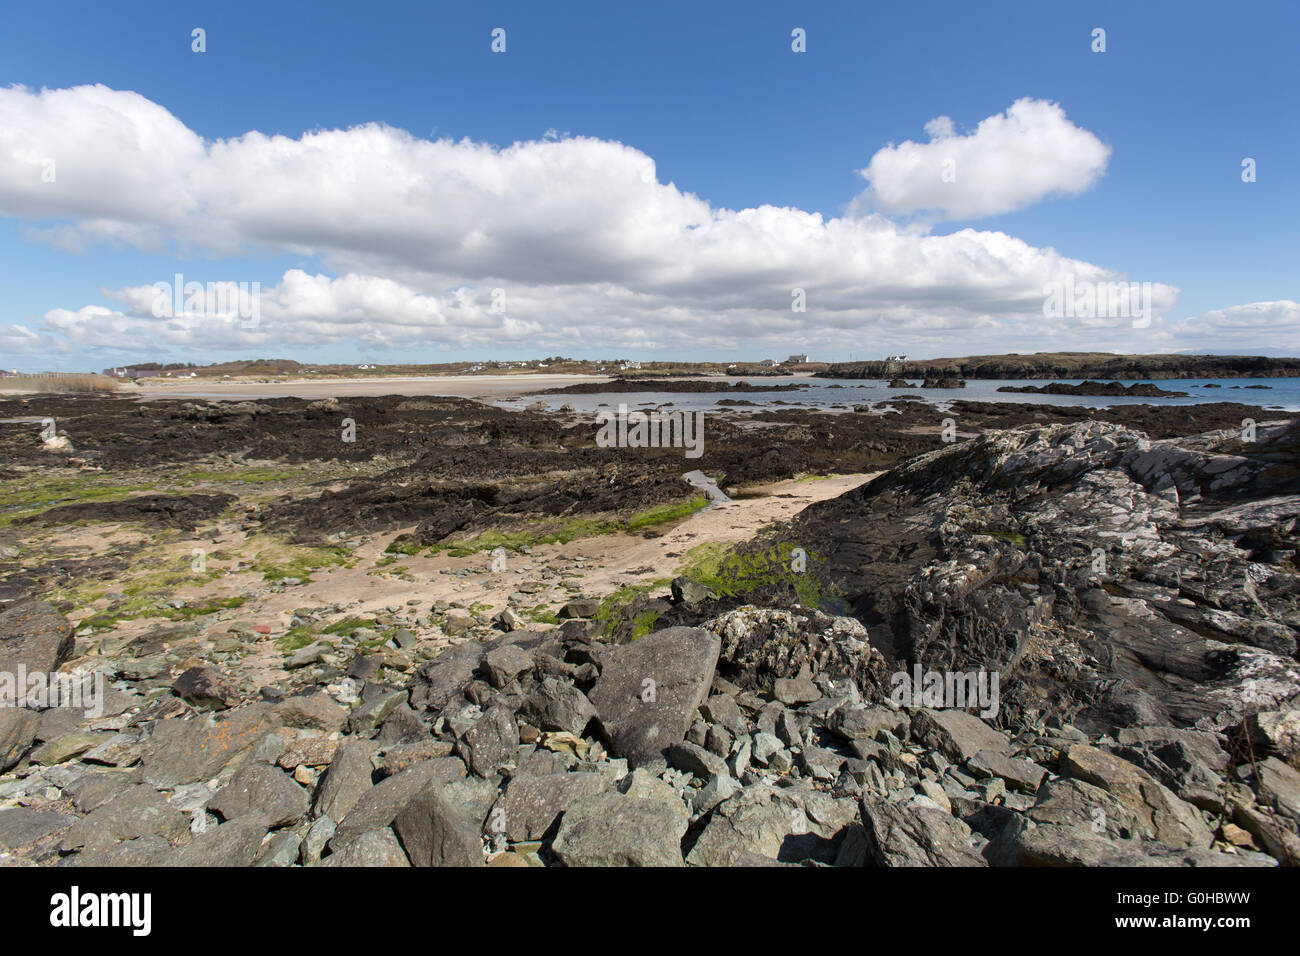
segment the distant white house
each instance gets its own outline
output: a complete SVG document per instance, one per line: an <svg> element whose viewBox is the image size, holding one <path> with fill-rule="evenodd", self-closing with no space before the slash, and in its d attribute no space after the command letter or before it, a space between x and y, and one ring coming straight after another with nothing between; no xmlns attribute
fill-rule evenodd
<svg viewBox="0 0 1300 956"><path fill-rule="evenodd" d="M803 364L808 363L809 359L808 354L797 354L793 355L790 355L786 361L786 364Z"/></svg>
<svg viewBox="0 0 1300 956"><path fill-rule="evenodd" d="M773 359L765 359L756 363L760 366L765 367L774 367L778 363Z"/></svg>

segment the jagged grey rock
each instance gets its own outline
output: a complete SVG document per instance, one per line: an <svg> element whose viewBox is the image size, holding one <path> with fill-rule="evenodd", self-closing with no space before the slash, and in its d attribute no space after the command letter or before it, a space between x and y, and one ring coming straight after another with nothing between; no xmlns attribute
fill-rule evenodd
<svg viewBox="0 0 1300 956"><path fill-rule="evenodd" d="M894 867L920 867L986 866L988 862L973 848L970 828L960 820L940 810L923 807L904 808L897 804L866 796L862 803L862 815L868 859L875 865Z"/></svg>
<svg viewBox="0 0 1300 956"><path fill-rule="evenodd" d="M1180 799L1148 773L1120 758L1091 746L1079 744L1072 746L1063 752L1061 760L1063 773L1103 789L1131 808L1150 824L1157 840L1176 846L1209 847L1213 836L1195 808Z"/></svg>
<svg viewBox="0 0 1300 956"><path fill-rule="evenodd" d="M679 866L683 864L680 841L686 827L685 821L664 803L610 792L580 799L565 812L551 850L567 866Z"/></svg>
<svg viewBox="0 0 1300 956"><path fill-rule="evenodd" d="M611 784L603 775L596 773L554 773L540 776L516 775L509 783L489 817L491 822L498 822L503 826L506 837L512 842L517 842L541 839L561 815L577 802L611 790Z"/></svg>
<svg viewBox="0 0 1300 956"><path fill-rule="evenodd" d="M259 764L248 764L238 769L226 786L214 793L207 807L227 821L251 810L261 811L267 819L268 826L273 829L291 824L308 812L309 794L287 774L276 767Z"/></svg>
<svg viewBox="0 0 1300 956"><path fill-rule="evenodd" d="M513 712L507 707L498 705L488 709L459 740L459 751L466 764L479 776L486 777L503 766L515 757L519 744L518 728Z"/></svg>
<svg viewBox="0 0 1300 956"><path fill-rule="evenodd" d="M12 851L17 851L57 834L73 825L80 818L71 814L20 807L0 809L0 847Z"/></svg>
<svg viewBox="0 0 1300 956"><path fill-rule="evenodd" d="M166 865L186 867L238 867L251 865L257 857L262 845L262 841L269 829L264 815L257 811L251 811L230 821L211 828L195 836L191 842L177 850L168 860Z"/></svg>
<svg viewBox="0 0 1300 956"><path fill-rule="evenodd" d="M335 822L342 820L364 794L372 788L373 769L371 758L374 748L368 741L347 738L337 749L329 765L319 782L314 807L315 814L331 817Z"/></svg>
<svg viewBox="0 0 1300 956"><path fill-rule="evenodd" d="M723 759L705 748L689 742L684 741L672 745L668 751L668 760L674 766L702 778L729 775L727 764Z"/></svg>
<svg viewBox="0 0 1300 956"><path fill-rule="evenodd" d="M458 780L444 785L429 787L416 795L394 819L393 829L411 865L418 867L463 866L478 867L485 865L481 840L483 821L496 788L483 781Z"/></svg>
<svg viewBox="0 0 1300 956"><path fill-rule="evenodd" d="M331 867L407 867L411 865L393 831L386 827L368 831L330 855L320 865Z"/></svg>
<svg viewBox="0 0 1300 956"><path fill-rule="evenodd" d="M31 749L41 717L37 712L24 708L4 705L0 710L0 772L7 771L19 762Z"/></svg>
<svg viewBox="0 0 1300 956"><path fill-rule="evenodd" d="M51 603L28 599L14 603L0 612L0 673L17 674L20 668L28 674L51 674L71 656L74 647L73 626Z"/></svg>
<svg viewBox="0 0 1300 956"><path fill-rule="evenodd" d="M1006 753L1010 748L1010 742L1006 736L991 727L979 717L961 710L919 709L911 720L911 732L915 740L925 746L939 751L952 761L962 763L974 757L982 751L993 753Z"/></svg>
<svg viewBox="0 0 1300 956"><path fill-rule="evenodd" d="M720 647L719 637L699 628L674 627L652 633L631 644L609 648L602 657L602 674L589 695L616 754L627 758L633 767L661 756L670 745L682 741L711 685Z"/></svg>
<svg viewBox="0 0 1300 956"><path fill-rule="evenodd" d="M188 821L184 814L170 805L163 794L147 784L140 784L125 791L72 825L63 838L62 845L65 852L84 848L91 851L108 849L116 843L152 834L174 841L188 830Z"/></svg>
<svg viewBox="0 0 1300 956"><path fill-rule="evenodd" d="M1005 781L1008 786L1028 794L1036 793L1048 772L1033 762L1025 759L1009 757L1005 753L989 750L979 750L966 764L967 770L978 779L997 777Z"/></svg>
<svg viewBox="0 0 1300 956"><path fill-rule="evenodd" d="M269 704L255 703L228 711L210 724L205 720L173 718L160 721L155 727L142 756L145 780L159 787L171 787L213 778L224 767L241 761L277 724Z"/></svg>
<svg viewBox="0 0 1300 956"><path fill-rule="evenodd" d="M544 731L557 731L581 735L597 711L585 694L571 683L554 677L547 677L525 700L520 709L520 715Z"/></svg>
<svg viewBox="0 0 1300 956"><path fill-rule="evenodd" d="M492 686L499 688L504 687L522 673L530 669L533 663L533 654L516 644L506 644L487 653L483 659L482 666ZM514 625L506 630L515 630ZM517 619L512 610L510 613Z"/></svg>
<svg viewBox="0 0 1300 956"><path fill-rule="evenodd" d="M332 850L337 850L366 832L388 826L395 818L416 796L429 787L447 784L464 776L464 766L458 758L447 757L434 759L418 764L382 781L362 794L350 810L339 820L336 832L329 844Z"/></svg>

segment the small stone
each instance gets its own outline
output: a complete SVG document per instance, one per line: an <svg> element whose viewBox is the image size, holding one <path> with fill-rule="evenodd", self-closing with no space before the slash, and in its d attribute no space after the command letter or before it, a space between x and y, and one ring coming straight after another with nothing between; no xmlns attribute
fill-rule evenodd
<svg viewBox="0 0 1300 956"><path fill-rule="evenodd" d="M239 701L240 697L237 686L233 680L210 667L190 667L182 673L171 686L174 694L199 707L218 709L224 709L232 706Z"/></svg>
<svg viewBox="0 0 1300 956"><path fill-rule="evenodd" d="M752 742L752 760L761 766L767 766L772 756L783 749L783 745L779 738L772 734L761 732L753 734Z"/></svg>
<svg viewBox="0 0 1300 956"><path fill-rule="evenodd" d="M727 764L722 758L700 746L685 741L670 746L668 754L669 760L674 766L703 778L721 775L729 775Z"/></svg>
<svg viewBox="0 0 1300 956"><path fill-rule="evenodd" d="M309 829L300 846L300 859L303 865L312 865L320 860L328 843L335 833L337 828L335 821L327 816L319 816Z"/></svg>

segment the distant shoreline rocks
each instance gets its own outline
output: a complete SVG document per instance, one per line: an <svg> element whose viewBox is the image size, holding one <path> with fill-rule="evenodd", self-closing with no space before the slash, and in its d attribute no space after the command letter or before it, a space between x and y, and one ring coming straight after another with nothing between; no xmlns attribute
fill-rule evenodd
<svg viewBox="0 0 1300 956"><path fill-rule="evenodd" d="M1088 380L1075 385L1055 382L1042 386L1003 386L998 388L997 392L1084 396L1132 397L1186 397L1188 393L1164 390L1149 383L1135 383L1127 387L1118 381L1102 382Z"/></svg>

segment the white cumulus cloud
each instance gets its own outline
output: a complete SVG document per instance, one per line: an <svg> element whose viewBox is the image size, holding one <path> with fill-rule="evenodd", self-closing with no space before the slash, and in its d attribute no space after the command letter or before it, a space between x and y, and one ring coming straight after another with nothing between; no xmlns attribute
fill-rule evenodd
<svg viewBox="0 0 1300 956"><path fill-rule="evenodd" d="M1172 335L1183 347L1191 349L1210 347L1242 354L1300 353L1300 303L1290 300L1278 300L1247 303L1201 313L1171 324Z"/></svg>
<svg viewBox="0 0 1300 956"><path fill-rule="evenodd" d="M0 89L0 213L26 221L29 235L75 250L107 243L214 258L283 253L314 258L320 271L290 270L262 293L260 323L251 329L210 308L154 316L152 284L173 276L141 276L139 286L105 292L116 307L54 301L42 321L0 328L0 351L112 349L142 352L257 348L261 354L350 340L389 349L517 343L539 351L743 349L957 354L1002 349L1133 346L1130 323L1043 318L1044 287L1066 275L1092 282L1153 280L1064 256L1002 232L965 229L939 236L870 211L834 218L791 207L721 208L658 178L654 159L629 145L591 138L550 136L501 148L467 140L428 140L379 123L292 137L251 132L231 139L205 140L160 106L133 92L84 85L64 90ZM943 117L926 124L934 140L919 150L957 148L957 193L944 194L945 210L1008 208L1053 192L1083 188L1104 169L1107 149L1052 104L1025 99L964 137ZM932 207L897 172L912 143L878 152L868 169L890 212ZM1178 289L1156 282L1156 300L1172 308ZM795 288L806 290L807 312L790 309Z"/></svg>
<svg viewBox="0 0 1300 956"><path fill-rule="evenodd" d="M920 213L947 220L968 220L1011 212L1056 195L1076 195L1092 187L1106 170L1111 150L1092 133L1071 123L1058 103L1022 97L1004 112L986 118L968 135L957 135L952 119L942 115L924 125L930 141L922 144L910 140L880 149L860 173L870 185L855 201L855 209L873 209L890 215Z"/></svg>

